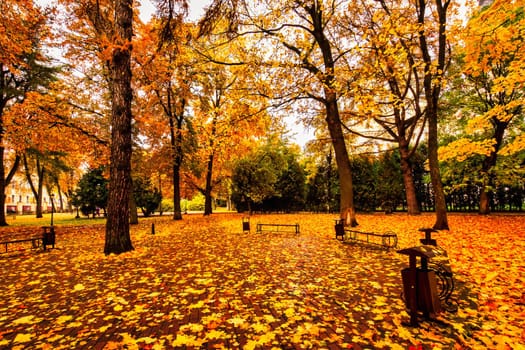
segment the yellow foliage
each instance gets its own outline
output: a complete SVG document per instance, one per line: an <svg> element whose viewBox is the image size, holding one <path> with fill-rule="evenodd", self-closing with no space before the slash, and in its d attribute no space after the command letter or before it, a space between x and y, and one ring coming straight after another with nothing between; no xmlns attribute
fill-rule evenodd
<svg viewBox="0 0 525 350"><path fill-rule="evenodd" d="M74 287L74 291L81 291L85 289L84 285L79 283L80 284L76 284Z"/></svg>
<svg viewBox="0 0 525 350"><path fill-rule="evenodd" d="M519 152L525 149L525 136L523 133L522 135L518 135L513 141L502 148L498 153L504 156L511 155Z"/></svg>
<svg viewBox="0 0 525 350"><path fill-rule="evenodd" d="M184 346L194 346L199 347L206 341L202 339L198 339L197 337L193 335L177 334L176 338L173 340L172 345L173 347Z"/></svg>
<svg viewBox="0 0 525 350"><path fill-rule="evenodd" d="M31 341L33 337L33 334L17 334L13 342L16 343L26 343Z"/></svg>
<svg viewBox="0 0 525 350"><path fill-rule="evenodd" d="M495 140L491 139L484 140L478 141L474 141L467 138L462 138L439 148L439 160L444 161L454 159L461 162L472 156L477 155L482 155L487 156L494 151Z"/></svg>

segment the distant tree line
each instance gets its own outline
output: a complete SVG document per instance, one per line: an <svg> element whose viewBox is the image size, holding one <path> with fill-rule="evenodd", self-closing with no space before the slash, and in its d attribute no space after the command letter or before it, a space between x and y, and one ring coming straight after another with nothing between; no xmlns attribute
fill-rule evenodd
<svg viewBox="0 0 525 350"><path fill-rule="evenodd" d="M284 148L262 149L239 160L234 168L232 179L233 187L232 200L238 211L273 212L311 211L316 212L339 212L339 189L338 174L330 153L309 175L305 167L299 163L299 156ZM355 205L357 210L364 212L383 211L387 213L406 210L406 201L398 150L385 152L380 157L358 156L351 159L353 175ZM445 191L448 211L469 212L478 211L480 194L483 188L482 184L471 175L471 180L463 175L456 164L443 163L444 172L443 181ZM501 174L499 183L489 193L491 211L523 211L525 196L524 180L518 177L509 182L508 174ZM422 211L434 211L432 187L428 172L425 167L426 156L423 150L414 157L413 166L413 173L418 203Z"/></svg>
<svg viewBox="0 0 525 350"><path fill-rule="evenodd" d="M316 162L311 159L306 160L299 150L291 148L281 141L275 141L263 146L237 160L234 165L231 177L231 200L238 212L296 212L300 211L323 212L339 212L339 188L338 173L331 153ZM406 211L407 205L402 172L400 168L400 153L396 150L390 150L378 156L362 155L353 157L351 161L353 176L355 206L358 211L365 212L382 211L388 213L396 211ZM476 159L468 161L460 162L442 162L443 182L446 196L447 210L453 212L479 212L479 200L483 186L475 171ZM491 211L504 212L520 212L524 210L525 192L524 180L519 173L513 174L513 167L503 166L494 175L497 180L489 195ZM104 176L104 168L89 170L82 178L72 196L72 203L88 216L99 210L105 215L107 200L107 180ZM421 211L434 211L432 187L426 167L426 155L423 147L413 158L413 176L416 189L416 195ZM134 194L133 198L145 217L159 209L162 198L157 188L152 185L150 180L139 177L133 177ZM202 210L203 208L192 206L192 210Z"/></svg>

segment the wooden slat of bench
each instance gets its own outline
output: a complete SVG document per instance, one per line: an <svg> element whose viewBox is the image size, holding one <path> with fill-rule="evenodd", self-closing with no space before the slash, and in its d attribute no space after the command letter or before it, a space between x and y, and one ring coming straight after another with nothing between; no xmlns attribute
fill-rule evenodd
<svg viewBox="0 0 525 350"><path fill-rule="evenodd" d="M349 233L348 238L353 241L363 242L363 243L379 245L384 247L388 249L397 247L397 234L393 233L384 233L384 234L372 232L367 232L345 229L345 233ZM381 243L371 241L371 237L376 237L381 239ZM359 238L359 235L366 235L366 240Z"/></svg>
<svg viewBox="0 0 525 350"><path fill-rule="evenodd" d="M295 233L299 234L299 224L273 224L257 223L257 226L256 231L259 232L265 231L272 232L272 231L281 232L277 229L278 230L263 230L264 225L265 226L274 227L280 228L278 227L294 227L295 229Z"/></svg>
<svg viewBox="0 0 525 350"><path fill-rule="evenodd" d="M26 242L32 242L32 247L35 248L39 247L41 241L43 244L43 236L34 236L34 237L15 239L13 239L5 241L1 241L0 244L5 245L5 252L7 253L9 244L23 243Z"/></svg>

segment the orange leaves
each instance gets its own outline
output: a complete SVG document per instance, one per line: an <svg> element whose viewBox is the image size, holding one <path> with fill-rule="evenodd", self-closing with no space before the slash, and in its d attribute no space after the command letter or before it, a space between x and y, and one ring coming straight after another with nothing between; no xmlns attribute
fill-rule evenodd
<svg viewBox="0 0 525 350"><path fill-rule="evenodd" d="M14 255L0 255L0 273L7 288L0 289L0 329L9 331L0 334L0 347L55 348L94 348L93 338L101 342L98 346L108 349L169 349L187 347L252 349L278 347L405 349L410 348L518 348L523 344L525 267L520 256L525 247L524 217L450 215L449 220L452 230L432 235L448 252L456 284L455 298L459 307L458 313L441 313L439 322L422 321L420 328L405 327L408 318L401 296L401 271L408 263L405 256L364 246L341 243L334 238L334 215L310 214L254 216L251 222L299 222L302 234L276 233L242 233L241 215L221 214L209 218L187 215L183 221L155 218L156 235L149 234L151 222L145 220L131 232L136 251L105 257L102 253L104 231L102 226L81 228L58 235L59 249L44 253L33 253L25 258ZM384 215L359 215L360 228L364 231L396 231L401 249L417 245L422 235L417 228L432 225L433 215L408 217L404 214Z"/></svg>

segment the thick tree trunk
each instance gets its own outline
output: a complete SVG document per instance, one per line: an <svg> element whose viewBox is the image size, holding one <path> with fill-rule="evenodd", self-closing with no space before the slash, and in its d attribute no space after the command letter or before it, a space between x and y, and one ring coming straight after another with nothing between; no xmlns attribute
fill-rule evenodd
<svg viewBox="0 0 525 350"><path fill-rule="evenodd" d="M104 254L118 253L117 254L133 250L129 228L129 199L131 188L131 156L132 150L131 129L132 115L131 106L132 100L131 77L131 50L133 7L133 0L117 0L115 4L116 8L116 32L117 38L110 62L110 82L112 98L111 133L111 149L108 209Z"/></svg>
<svg viewBox="0 0 525 350"><path fill-rule="evenodd" d="M407 211L409 215L418 215L421 213L419 204L417 200L415 184L414 184L412 164L410 160L410 156L408 148L404 145L400 145L400 154L401 156L400 165L402 173L406 197L407 207Z"/></svg>
<svg viewBox="0 0 525 350"><path fill-rule="evenodd" d="M485 215L490 214L490 199L489 194L486 190L484 185L480 194L479 205L479 214L483 214Z"/></svg>
<svg viewBox="0 0 525 350"><path fill-rule="evenodd" d="M205 200L204 215L206 216L211 215L213 210L212 205L212 180L214 155L212 153L209 157L208 161L206 179L205 190L204 192Z"/></svg>

